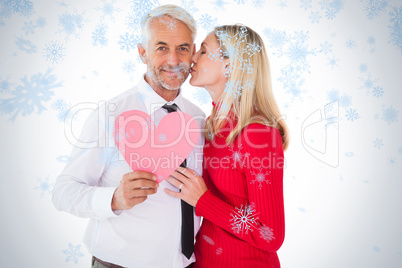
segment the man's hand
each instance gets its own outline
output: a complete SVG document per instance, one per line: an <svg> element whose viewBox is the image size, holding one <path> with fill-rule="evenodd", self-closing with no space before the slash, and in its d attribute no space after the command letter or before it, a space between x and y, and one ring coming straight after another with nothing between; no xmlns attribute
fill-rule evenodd
<svg viewBox="0 0 402 268"><path fill-rule="evenodd" d="M144 171L136 171L125 174L120 182L120 184L114 193L111 206L112 206L112 210L125 210L130 209L136 205L145 201L148 195L155 194L159 185L156 181L157 177L152 173Z"/></svg>

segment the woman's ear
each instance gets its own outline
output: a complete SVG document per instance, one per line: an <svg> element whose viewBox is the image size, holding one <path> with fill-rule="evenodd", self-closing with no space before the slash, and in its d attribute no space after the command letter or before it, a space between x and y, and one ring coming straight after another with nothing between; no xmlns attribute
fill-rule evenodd
<svg viewBox="0 0 402 268"><path fill-rule="evenodd" d="M138 52L141 59L144 64L147 64L146 50L145 49L141 43L139 43L138 45L137 43Z"/></svg>
<svg viewBox="0 0 402 268"><path fill-rule="evenodd" d="M225 60L224 63L224 73L223 73L226 78L230 77L230 70L231 72L230 67L230 62L229 60Z"/></svg>

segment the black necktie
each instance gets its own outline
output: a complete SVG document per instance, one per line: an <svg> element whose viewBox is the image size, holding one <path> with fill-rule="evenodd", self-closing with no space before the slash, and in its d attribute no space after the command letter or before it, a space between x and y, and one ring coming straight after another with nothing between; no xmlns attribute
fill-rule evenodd
<svg viewBox="0 0 402 268"><path fill-rule="evenodd" d="M182 252L189 260L192 255L194 251L194 224L193 211L193 207L181 199L182 222L181 237L182 248ZM165 104L162 108L166 109L169 113L176 112L178 108L176 104L171 105ZM182 167L186 167L186 158L180 166Z"/></svg>

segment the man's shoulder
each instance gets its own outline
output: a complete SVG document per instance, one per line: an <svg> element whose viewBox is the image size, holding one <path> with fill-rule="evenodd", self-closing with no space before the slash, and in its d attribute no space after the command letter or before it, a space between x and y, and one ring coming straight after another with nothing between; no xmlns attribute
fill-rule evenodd
<svg viewBox="0 0 402 268"><path fill-rule="evenodd" d="M106 101L106 103L112 104L112 103L116 104L125 102L129 99L134 98L138 100L138 94L140 94L140 93L137 86L134 86L113 97Z"/></svg>

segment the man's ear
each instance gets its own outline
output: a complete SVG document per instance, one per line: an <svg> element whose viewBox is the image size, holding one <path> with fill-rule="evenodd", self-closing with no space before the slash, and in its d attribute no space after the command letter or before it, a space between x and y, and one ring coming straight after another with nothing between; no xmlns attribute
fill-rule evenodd
<svg viewBox="0 0 402 268"><path fill-rule="evenodd" d="M141 59L144 64L147 64L146 50L145 49L141 43L139 43L138 45L137 43L138 52Z"/></svg>
<svg viewBox="0 0 402 268"><path fill-rule="evenodd" d="M195 56L196 50L196 45L194 42L193 47L192 57L194 54Z"/></svg>

